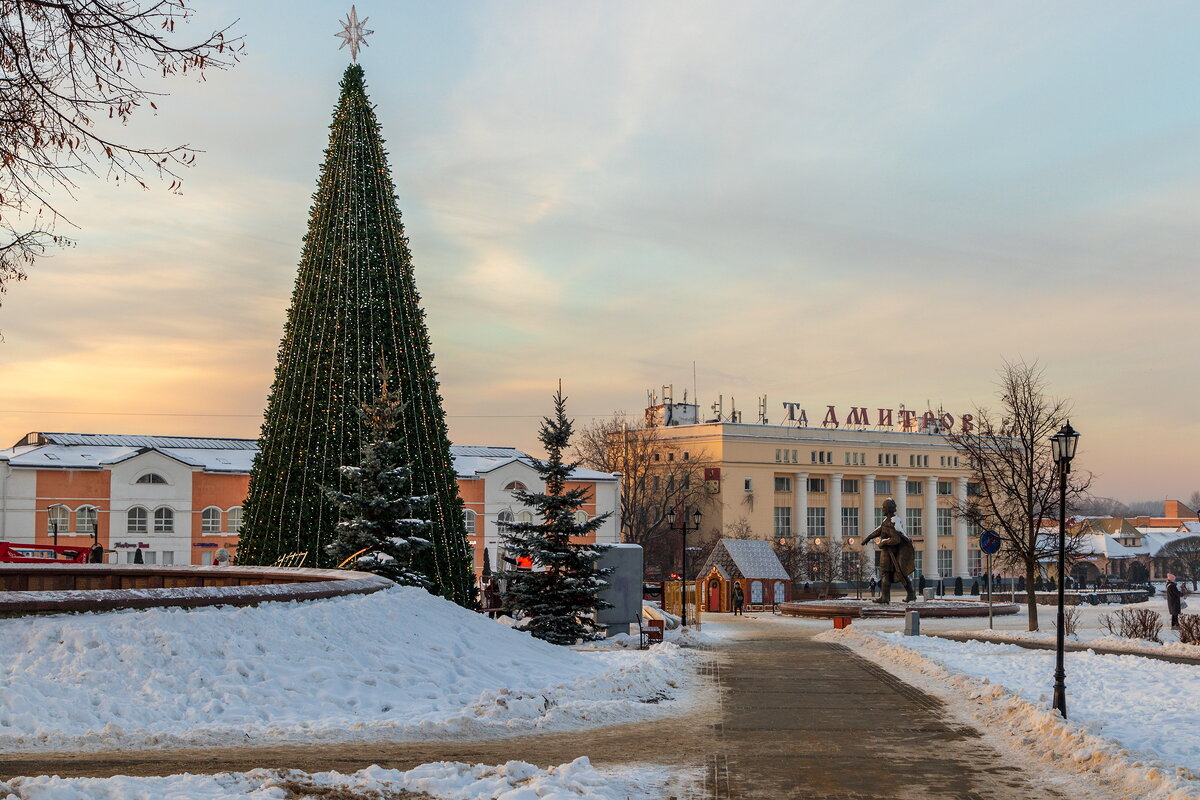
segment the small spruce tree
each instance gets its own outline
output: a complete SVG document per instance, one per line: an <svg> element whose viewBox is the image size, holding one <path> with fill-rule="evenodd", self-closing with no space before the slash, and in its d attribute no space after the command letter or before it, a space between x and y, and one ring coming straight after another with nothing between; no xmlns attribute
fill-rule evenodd
<svg viewBox="0 0 1200 800"><path fill-rule="evenodd" d="M431 546L427 535L432 524L419 513L428 503L428 497L414 497L409 494L413 470L405 463L405 447L399 439L404 404L398 392L387 388L388 373L385 369L381 394L376 400L361 407L358 412L366 436L358 466L341 466L344 489L327 489L329 496L338 506L343 518L335 527L335 538L326 548L328 554L338 564L353 558L354 568L378 574L402 585L431 588L435 583L414 565L415 557Z"/></svg>
<svg viewBox="0 0 1200 800"><path fill-rule="evenodd" d="M554 418L544 418L539 437L547 452L548 460L535 460L534 466L545 483L545 493L516 490L512 493L517 501L535 510L535 522L509 523L504 533L506 551L516 560L529 559L533 569L506 570L502 576L508 581L504 605L530 618L525 627L533 636L555 644L568 645L601 638L594 620L595 611L609 606L599 599L598 592L607 584L603 577L611 570L597 568L597 557L608 546L579 542L580 538L595 534L609 515L600 515L585 521L576 521L576 514L587 500L587 489L567 489L566 484L578 464L562 461L573 431L573 423L567 418L561 384L554 398Z"/></svg>

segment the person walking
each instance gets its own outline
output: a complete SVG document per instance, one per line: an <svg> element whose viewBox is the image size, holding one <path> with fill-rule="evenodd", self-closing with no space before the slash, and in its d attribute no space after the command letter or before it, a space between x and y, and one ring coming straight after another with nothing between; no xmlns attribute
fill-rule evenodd
<svg viewBox="0 0 1200 800"><path fill-rule="evenodd" d="M1178 618L1181 611L1181 594L1178 586L1176 582L1176 575L1168 573L1167 576L1167 581L1165 589L1165 595L1167 603L1167 608L1171 618L1171 629L1178 629Z"/></svg>
<svg viewBox="0 0 1200 800"><path fill-rule="evenodd" d="M744 593L740 584L735 584L733 592L733 612L735 616L740 615L744 615L743 611L744 603Z"/></svg>
<svg viewBox="0 0 1200 800"><path fill-rule="evenodd" d="M104 547L98 541L90 548L89 555L89 563L103 563Z"/></svg>

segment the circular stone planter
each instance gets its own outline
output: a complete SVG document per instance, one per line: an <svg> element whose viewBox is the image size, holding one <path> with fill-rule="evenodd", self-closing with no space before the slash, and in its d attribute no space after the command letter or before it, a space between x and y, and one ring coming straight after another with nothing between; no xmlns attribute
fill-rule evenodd
<svg viewBox="0 0 1200 800"><path fill-rule="evenodd" d="M210 605L246 606L265 602L319 599L354 594L369 594L395 585L388 579L361 571L245 566L230 567L93 564L0 564L0 616L160 607L194 607Z"/></svg>
<svg viewBox="0 0 1200 800"><path fill-rule="evenodd" d="M912 603L896 602L889 604L877 604L869 600L844 599L839 600L780 603L777 607L781 614L788 616L823 618L851 617L856 618L903 617L907 610L918 610L922 618L972 617L988 617L988 603L979 601L967 600L938 600L930 601L920 600ZM992 603L992 614L999 616L1019 613L1020 606L1010 603Z"/></svg>

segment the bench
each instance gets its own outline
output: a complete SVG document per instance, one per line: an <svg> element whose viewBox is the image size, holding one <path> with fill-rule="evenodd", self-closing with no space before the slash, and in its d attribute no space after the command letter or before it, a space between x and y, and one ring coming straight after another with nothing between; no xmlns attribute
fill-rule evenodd
<svg viewBox="0 0 1200 800"><path fill-rule="evenodd" d="M664 642L664 620L649 619L641 631L641 649L645 649L652 644Z"/></svg>

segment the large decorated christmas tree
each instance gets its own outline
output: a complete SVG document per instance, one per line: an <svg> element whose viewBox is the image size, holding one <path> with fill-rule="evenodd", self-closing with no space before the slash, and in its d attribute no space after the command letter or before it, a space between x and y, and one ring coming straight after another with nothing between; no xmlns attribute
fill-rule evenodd
<svg viewBox="0 0 1200 800"><path fill-rule="evenodd" d="M385 371L405 404L395 436L404 447L403 460L412 468L410 494L428 496L429 546L413 564L427 575L436 592L467 606L474 601L472 567L432 351L378 123L366 93L362 67L353 63L345 72L310 218L260 439L260 452L253 469L237 561L244 564L270 564L289 553L306 552L305 566L334 566L326 547L334 539L340 511L329 493L348 490L342 466L358 464L364 433L359 407L379 395Z"/></svg>

